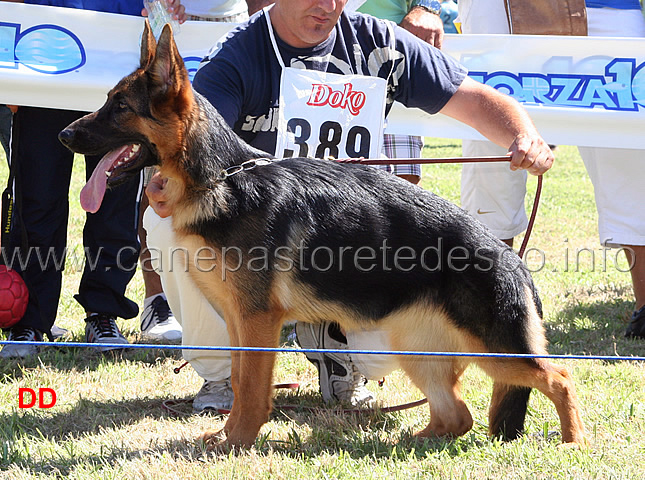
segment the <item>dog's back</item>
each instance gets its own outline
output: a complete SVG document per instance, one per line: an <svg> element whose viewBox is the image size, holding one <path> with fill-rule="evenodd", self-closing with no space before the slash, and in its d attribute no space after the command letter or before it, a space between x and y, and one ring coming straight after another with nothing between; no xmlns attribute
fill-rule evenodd
<svg viewBox="0 0 645 480"><path fill-rule="evenodd" d="M186 232L202 235L216 251L233 250L244 253L242 264L247 265L260 250L267 255L266 271L258 272L253 282L267 289L267 282L289 282L289 291L297 288L310 293L301 297L334 305L330 312L345 309L359 328L373 325L396 312L421 304L430 304L442 309L456 326L481 339L489 351L542 353L544 349L543 339L531 339L524 320L531 310L541 316L541 305L530 275L517 255L463 210L435 195L385 172L370 167L336 164L330 161L311 159L286 159L232 176L224 181L222 187L227 193L227 212L183 226ZM317 309L318 320L336 320L326 317ZM293 296L283 304L293 306Z"/></svg>

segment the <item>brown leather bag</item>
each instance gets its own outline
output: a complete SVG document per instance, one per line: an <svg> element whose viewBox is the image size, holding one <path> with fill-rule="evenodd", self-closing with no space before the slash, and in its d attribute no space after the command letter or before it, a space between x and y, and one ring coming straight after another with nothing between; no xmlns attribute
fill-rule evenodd
<svg viewBox="0 0 645 480"><path fill-rule="evenodd" d="M506 11L509 21L510 33L515 34L546 35L566 35L587 36L587 20L585 0L505 0Z"/></svg>

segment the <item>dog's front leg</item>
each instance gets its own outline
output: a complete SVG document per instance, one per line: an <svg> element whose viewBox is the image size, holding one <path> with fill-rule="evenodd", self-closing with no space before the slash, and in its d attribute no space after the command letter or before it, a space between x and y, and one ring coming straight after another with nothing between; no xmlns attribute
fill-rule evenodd
<svg viewBox="0 0 645 480"><path fill-rule="evenodd" d="M226 436L232 431L237 419L239 416L239 402L235 401L239 396L240 358L241 352L237 351L231 351L231 383L234 396L234 400L233 405L223 429L219 430L207 430L198 438L211 450L219 450L225 453L228 449L226 443ZM238 333L238 327L241 322L240 316L233 313L228 313L225 317L229 319L226 323L229 336L230 345L238 348L241 344Z"/></svg>
<svg viewBox="0 0 645 480"><path fill-rule="evenodd" d="M226 445L230 448L247 448L253 445L261 427L268 420L272 407L272 374L276 356L275 352L240 351L234 352L232 366L232 382L234 390L234 401L232 410L224 430L227 434ZM278 312L269 312L261 314L247 315L238 321L234 333L231 337L232 346L251 347L265 347L274 348L278 346L282 315Z"/></svg>

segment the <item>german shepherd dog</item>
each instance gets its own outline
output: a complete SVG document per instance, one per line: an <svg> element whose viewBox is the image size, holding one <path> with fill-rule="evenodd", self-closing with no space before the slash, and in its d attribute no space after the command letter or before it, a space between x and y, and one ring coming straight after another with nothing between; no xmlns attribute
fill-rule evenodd
<svg viewBox="0 0 645 480"><path fill-rule="evenodd" d="M225 318L233 347L277 347L283 320L292 319L308 322L337 321L345 330L375 328L386 332L393 351L422 351L529 354L535 356L508 358L488 356L423 357L412 355L397 355L398 364L428 398L432 420L417 436L464 435L474 422L461 396L459 379L466 367L474 361L494 380L489 417L489 434L514 439L522 431L530 390L536 387L554 403L560 419L563 441L584 444L584 429L572 379L566 370L536 356L547 353L541 303L531 277L519 257L462 209L395 176L370 167L306 158L258 161L268 155L247 145L230 129L210 103L194 91L168 25L156 43L146 23L142 42L140 67L113 87L103 107L69 125L58 137L71 150L85 154L105 154L81 196L86 210L98 210L106 184L113 187L147 166L157 165L168 180L166 190L178 243L192 254L205 246L217 253L216 260L231 267L225 277L218 271L189 269L198 287ZM251 447L272 409L272 375L275 353L236 351L232 352L233 407L222 432L208 431L201 438L222 447ZM265 268L250 268L259 251L267 254ZM238 251L239 258L223 258L225 249ZM232 168L251 160L255 168Z"/></svg>

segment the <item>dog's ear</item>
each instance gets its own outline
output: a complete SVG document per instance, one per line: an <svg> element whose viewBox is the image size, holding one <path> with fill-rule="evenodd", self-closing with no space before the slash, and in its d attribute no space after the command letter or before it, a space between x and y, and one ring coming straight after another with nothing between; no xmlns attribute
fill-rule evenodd
<svg viewBox="0 0 645 480"><path fill-rule="evenodd" d="M140 68L147 69L151 63L154 57L155 51L157 44L148 20L147 17L145 20L144 29L141 40Z"/></svg>
<svg viewBox="0 0 645 480"><path fill-rule="evenodd" d="M190 81L181 56L175 43L170 25L166 24L163 29L158 41L156 51L152 63L148 69L148 72L153 82L153 94L165 94L171 92L178 93L183 87L190 91Z"/></svg>

